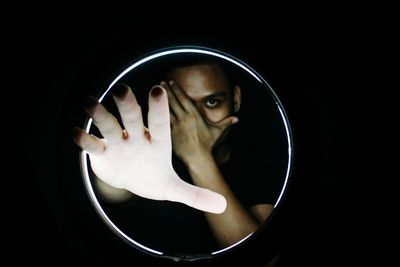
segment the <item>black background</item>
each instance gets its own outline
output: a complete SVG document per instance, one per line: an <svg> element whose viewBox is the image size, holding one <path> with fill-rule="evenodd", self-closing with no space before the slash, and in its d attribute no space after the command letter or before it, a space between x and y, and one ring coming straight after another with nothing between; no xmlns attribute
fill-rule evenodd
<svg viewBox="0 0 400 267"><path fill-rule="evenodd" d="M182 11L155 4L151 7L115 6L94 9L77 6L26 6L10 9L12 19L4 23L5 29L4 47L7 88L3 99L6 139L4 148L7 153L6 167L11 170L4 176L3 195L3 215L6 255L15 265L21 262L39 263L43 266L56 266L89 263L94 266L122 266L148 262L161 266L222 264L221 262L254 262L254 266L261 266L270 258L268 251L281 253L282 266L358 266L376 259L374 224L377 218L371 213L379 208L371 196L372 183L363 165L364 143L362 125L364 118L364 97L370 94L370 87L365 83L370 76L376 52L369 40L381 37L375 19L361 10L344 7L314 8L304 12L294 9L275 10L259 6L240 6L218 9L205 6L189 7ZM203 45L227 52L246 62L266 78L280 98L288 114L294 137L295 153L293 173L285 199L272 223L274 245L267 238L259 243L254 240L252 249L243 248L215 261L179 264L163 259L155 259L128 246L112 234L98 218L85 194L77 165L77 151L72 142L70 128L82 121L81 101L85 95L94 93L109 73L124 64L127 57L133 58L161 47L186 44ZM71 174L71 180L64 181Z"/></svg>

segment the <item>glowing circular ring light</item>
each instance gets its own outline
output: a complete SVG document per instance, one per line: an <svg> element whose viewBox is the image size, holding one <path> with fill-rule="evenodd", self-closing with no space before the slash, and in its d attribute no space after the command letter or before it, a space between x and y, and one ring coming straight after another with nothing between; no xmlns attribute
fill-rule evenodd
<svg viewBox="0 0 400 267"><path fill-rule="evenodd" d="M119 74L108 86L106 90L99 98L100 103L112 87L123 77L128 73L141 65L162 57L175 54L192 53L205 54L221 58L230 62L236 65L244 70L262 84L268 88L278 108L285 127L288 146L288 162L285 175L285 180L279 196L274 206L275 209L280 202L288 182L293 159L293 146L291 130L286 114L279 99L274 91L271 87L256 71L246 64L238 59L224 52L209 48L196 46L176 46L155 51L149 55L135 62ZM92 186L88 169L87 153L83 150L80 154L80 165L84 183L91 202L100 216L110 229L123 240L132 246L146 253L156 256L171 258L178 260L184 259L185 257L177 259L178 258L166 255L162 252L147 247L132 239L123 232L111 221L102 208L97 199ZM251 234L236 243L228 247L211 253L211 256L219 254L232 248L243 242L253 234ZM92 125L92 120L90 117L86 123L84 129L88 134Z"/></svg>

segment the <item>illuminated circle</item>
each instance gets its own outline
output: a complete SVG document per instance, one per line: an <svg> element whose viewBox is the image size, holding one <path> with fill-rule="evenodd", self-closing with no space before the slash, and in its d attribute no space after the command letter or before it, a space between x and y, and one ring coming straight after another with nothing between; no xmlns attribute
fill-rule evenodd
<svg viewBox="0 0 400 267"><path fill-rule="evenodd" d="M252 76L259 83L267 88L271 94L278 109L285 128L286 136L288 147L287 155L288 155L284 181L282 189L274 206L276 208L279 204L284 193L289 179L293 158L293 147L292 136L289 123L285 112L280 101L272 88L256 71L246 64L238 59L224 52L204 47L194 46L180 46L158 50L143 58L137 61L121 72L107 87L104 93L99 98L100 103L113 86L121 80L124 76L138 67L165 56L176 54L186 54L190 53L205 54L221 58L234 64ZM167 255L163 252L152 249L134 240L118 228L107 215L99 203L95 194L90 178L88 164L88 154L83 150L80 155L80 163L84 184L93 206L102 219L113 232L130 245L146 253L156 256L160 256L177 260L181 260L186 258L178 258ZM238 242L226 248L212 252L210 256L219 254L232 248L245 240L252 235L252 233ZM92 125L92 120L90 117L86 122L85 126L85 130L88 134Z"/></svg>

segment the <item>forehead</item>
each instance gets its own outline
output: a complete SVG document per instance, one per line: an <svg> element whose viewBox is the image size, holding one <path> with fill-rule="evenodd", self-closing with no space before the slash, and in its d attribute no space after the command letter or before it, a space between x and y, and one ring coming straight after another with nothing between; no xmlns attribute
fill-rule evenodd
<svg viewBox="0 0 400 267"><path fill-rule="evenodd" d="M175 80L190 97L199 97L208 95L213 94L225 92L229 90L229 86L226 75L220 66L216 64L198 64L200 65L195 65L177 68L172 71L169 78Z"/></svg>

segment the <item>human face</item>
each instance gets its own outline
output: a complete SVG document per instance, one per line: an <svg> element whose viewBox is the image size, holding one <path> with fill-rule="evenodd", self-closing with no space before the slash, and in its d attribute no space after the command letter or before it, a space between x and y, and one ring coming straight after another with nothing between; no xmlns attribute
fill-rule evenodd
<svg viewBox="0 0 400 267"><path fill-rule="evenodd" d="M226 77L220 67L217 65L201 64L203 65L197 65L179 68L176 69L171 73L170 78L179 84L186 94L197 108L205 121L209 123L217 123L238 110L240 105L240 88L237 86L230 88Z"/></svg>

